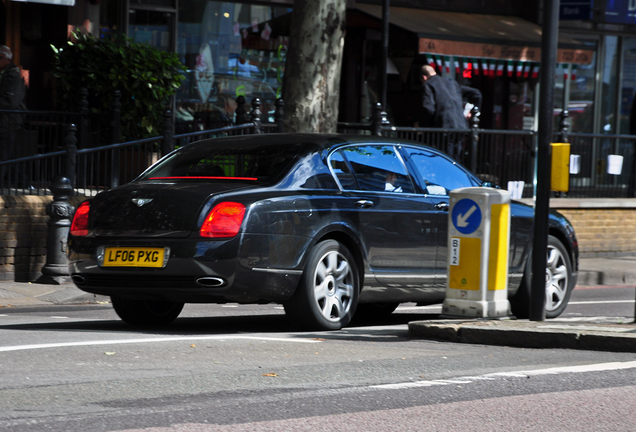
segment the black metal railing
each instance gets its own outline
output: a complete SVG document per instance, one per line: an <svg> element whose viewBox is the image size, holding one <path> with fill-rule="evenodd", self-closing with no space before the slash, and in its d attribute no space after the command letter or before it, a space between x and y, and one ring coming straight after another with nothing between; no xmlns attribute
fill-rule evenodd
<svg viewBox="0 0 636 432"><path fill-rule="evenodd" d="M477 175L482 180L494 183L505 189L512 189L514 184L520 185L521 198L531 198L534 194L534 179L536 163L537 133L533 131L486 130L478 128L479 114L473 110L468 130L453 130L387 126L381 106L377 105L371 123L339 123L337 132L379 135L419 142L438 149L450 155ZM570 142L572 161L569 192L554 194L555 196L577 198L626 198L636 197L636 136L626 135L588 134L568 133L568 111L561 112L552 142Z"/></svg>
<svg viewBox="0 0 636 432"><path fill-rule="evenodd" d="M636 136L626 135L580 134L570 134L569 139L571 147L571 154L579 156L578 160L573 163L578 166L572 167L577 172L570 175L570 190L567 195L571 197L594 197L613 198L636 197L635 183L636 179L634 171L636 152Z"/></svg>
<svg viewBox="0 0 636 432"><path fill-rule="evenodd" d="M245 98L239 96L234 125L213 129L175 134L171 111L166 112L161 136L139 140L92 147L86 144L87 133L81 130L89 124L85 120L81 128L71 122L83 117L72 114L57 121L72 121L64 128L62 144L54 144L56 150L42 154L0 162L0 195L18 195L49 194L49 184L57 175L62 174L70 179L76 194L89 196L131 181L158 159L174 149L201 139L251 134L284 132L283 117L283 100L278 100L274 123L261 123L260 102L256 97L251 104L251 110L247 112ZM483 130L478 128L479 113L474 111L468 129L454 130L390 126L380 106L376 106L374 115L370 123L338 123L338 132L345 133L387 136L426 144L445 152L475 173L484 181L495 183L508 190L513 184L522 185L519 197L528 198L533 196L537 138L536 131ZM614 198L636 196L636 176L632 170L636 165L636 136L567 133L567 112L563 112L558 130L554 135L554 142L570 142L573 161L570 177L570 191L559 196L569 197ZM119 114L115 108L112 116L102 117L101 123L108 120L113 127ZM617 161L621 164L620 170L609 170ZM56 143L61 132L57 131Z"/></svg>
<svg viewBox="0 0 636 432"><path fill-rule="evenodd" d="M250 113L245 112L245 98L239 96L237 113L240 124L209 130L191 132L173 135L172 112L168 111L164 114L163 135L121 143L91 147L79 145L82 128L71 122L65 127L62 144L57 144L56 151L0 162L0 195L49 195L50 182L57 176L61 174L70 179L76 195L90 196L102 191L131 181L161 157L175 149L201 139L248 134L281 132L283 128L282 99L277 104L276 123L260 123L260 101L257 97L252 101ZM79 118L70 116L70 120Z"/></svg>

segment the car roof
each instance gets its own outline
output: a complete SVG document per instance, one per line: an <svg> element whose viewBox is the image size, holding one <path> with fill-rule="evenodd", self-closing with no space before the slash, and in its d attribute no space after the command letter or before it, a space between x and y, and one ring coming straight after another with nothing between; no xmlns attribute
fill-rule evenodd
<svg viewBox="0 0 636 432"><path fill-rule="evenodd" d="M430 147L420 143L392 138L369 135L318 133L275 133L271 134L257 134L205 139L193 143L190 145L205 145L212 142L216 148L252 148L262 146L301 145L305 152L320 150L329 150L332 148L350 144L401 144L418 146L427 148L434 151L434 149Z"/></svg>

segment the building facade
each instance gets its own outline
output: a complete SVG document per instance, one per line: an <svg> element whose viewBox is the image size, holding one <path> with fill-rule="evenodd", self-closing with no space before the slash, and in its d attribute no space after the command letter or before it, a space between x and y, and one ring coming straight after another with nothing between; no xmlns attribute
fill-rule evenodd
<svg viewBox="0 0 636 432"><path fill-rule="evenodd" d="M176 52L188 69L184 83L176 98L174 110L179 131L204 128L218 120L233 117L236 96L261 97L265 122L273 118L273 101L281 95L293 0L247 1L185 0L5 0L0 11L0 42L14 48L15 63L21 66L29 82L28 109L44 110L55 109L55 93L52 73L53 55L50 45L63 46L72 31L78 30L102 37L114 32L123 32L137 42L146 42L164 50ZM389 11L389 53L385 108L394 124L409 127L418 121L419 95L418 67L426 63L434 65L440 73L479 89L483 96L481 127L492 129L536 130L540 60L542 2L511 2L507 0L454 0L391 0ZM554 93L555 115L568 108L572 132L625 134L636 133L635 97L636 85L636 12L634 2L627 0L561 0L557 73ZM379 98L383 9L381 0L347 0L347 29L341 82L340 121L355 122L367 120Z"/></svg>

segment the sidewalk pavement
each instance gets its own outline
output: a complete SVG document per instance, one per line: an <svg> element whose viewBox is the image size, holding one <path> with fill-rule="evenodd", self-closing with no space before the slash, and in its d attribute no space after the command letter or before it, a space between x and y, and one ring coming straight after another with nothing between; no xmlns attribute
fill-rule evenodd
<svg viewBox="0 0 636 432"><path fill-rule="evenodd" d="M498 345L532 348L555 348L578 349L624 352L636 352L636 325L633 315L629 317L593 317L583 322L557 318L541 322L504 318L498 319L452 318L441 318L437 320L415 321L409 323L409 332L412 337L418 338L477 344ZM108 302L110 298L86 293L80 290L70 281L55 285L42 284L31 282L0 281L0 311L4 308L45 305L99 304ZM636 286L636 256L606 258L585 258L580 260L578 286Z"/></svg>
<svg viewBox="0 0 636 432"><path fill-rule="evenodd" d="M529 348L558 348L592 350L618 352L636 352L636 325L634 315L627 317L593 317L584 322L557 318L541 322L503 318L504 319L446 319L409 322L409 332L411 336L418 338L477 344L511 346ZM636 286L636 256L607 258L586 258L580 260L578 286Z"/></svg>

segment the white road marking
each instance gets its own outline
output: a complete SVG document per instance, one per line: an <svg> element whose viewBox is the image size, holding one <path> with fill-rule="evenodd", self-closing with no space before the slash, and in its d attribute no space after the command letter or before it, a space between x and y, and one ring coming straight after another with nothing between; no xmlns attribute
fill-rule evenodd
<svg viewBox="0 0 636 432"><path fill-rule="evenodd" d="M479 376L475 376L459 377L454 379L410 382L369 386L369 388L390 389L400 389L420 387L427 387L441 385L449 385L461 383L470 383L479 380L490 380L505 377L516 377L523 378L532 376L553 375L571 373L580 373L593 372L612 371L630 369L636 368L636 360L629 362L619 362L592 364L586 365L560 367L522 371L500 372L487 374Z"/></svg>
<svg viewBox="0 0 636 432"><path fill-rule="evenodd" d="M221 335L213 336L187 336L175 337L153 338L135 339L113 340L106 340L84 341L43 344L23 345L0 347L0 352L40 349L56 348L63 347L90 346L123 344L167 342L178 341L213 340L223 341L230 340L247 340L268 341L281 342L304 343L320 343L320 340L265 337Z"/></svg>
<svg viewBox="0 0 636 432"><path fill-rule="evenodd" d="M408 310L440 310L441 312L442 307L441 303L440 305L419 306L407 306L403 307L401 306L396 309L397 311Z"/></svg>
<svg viewBox="0 0 636 432"><path fill-rule="evenodd" d="M568 305L576 305L595 304L604 304L625 303L632 303L636 302L636 300L609 300L607 301L579 301L571 302L573 301L568 302Z"/></svg>

